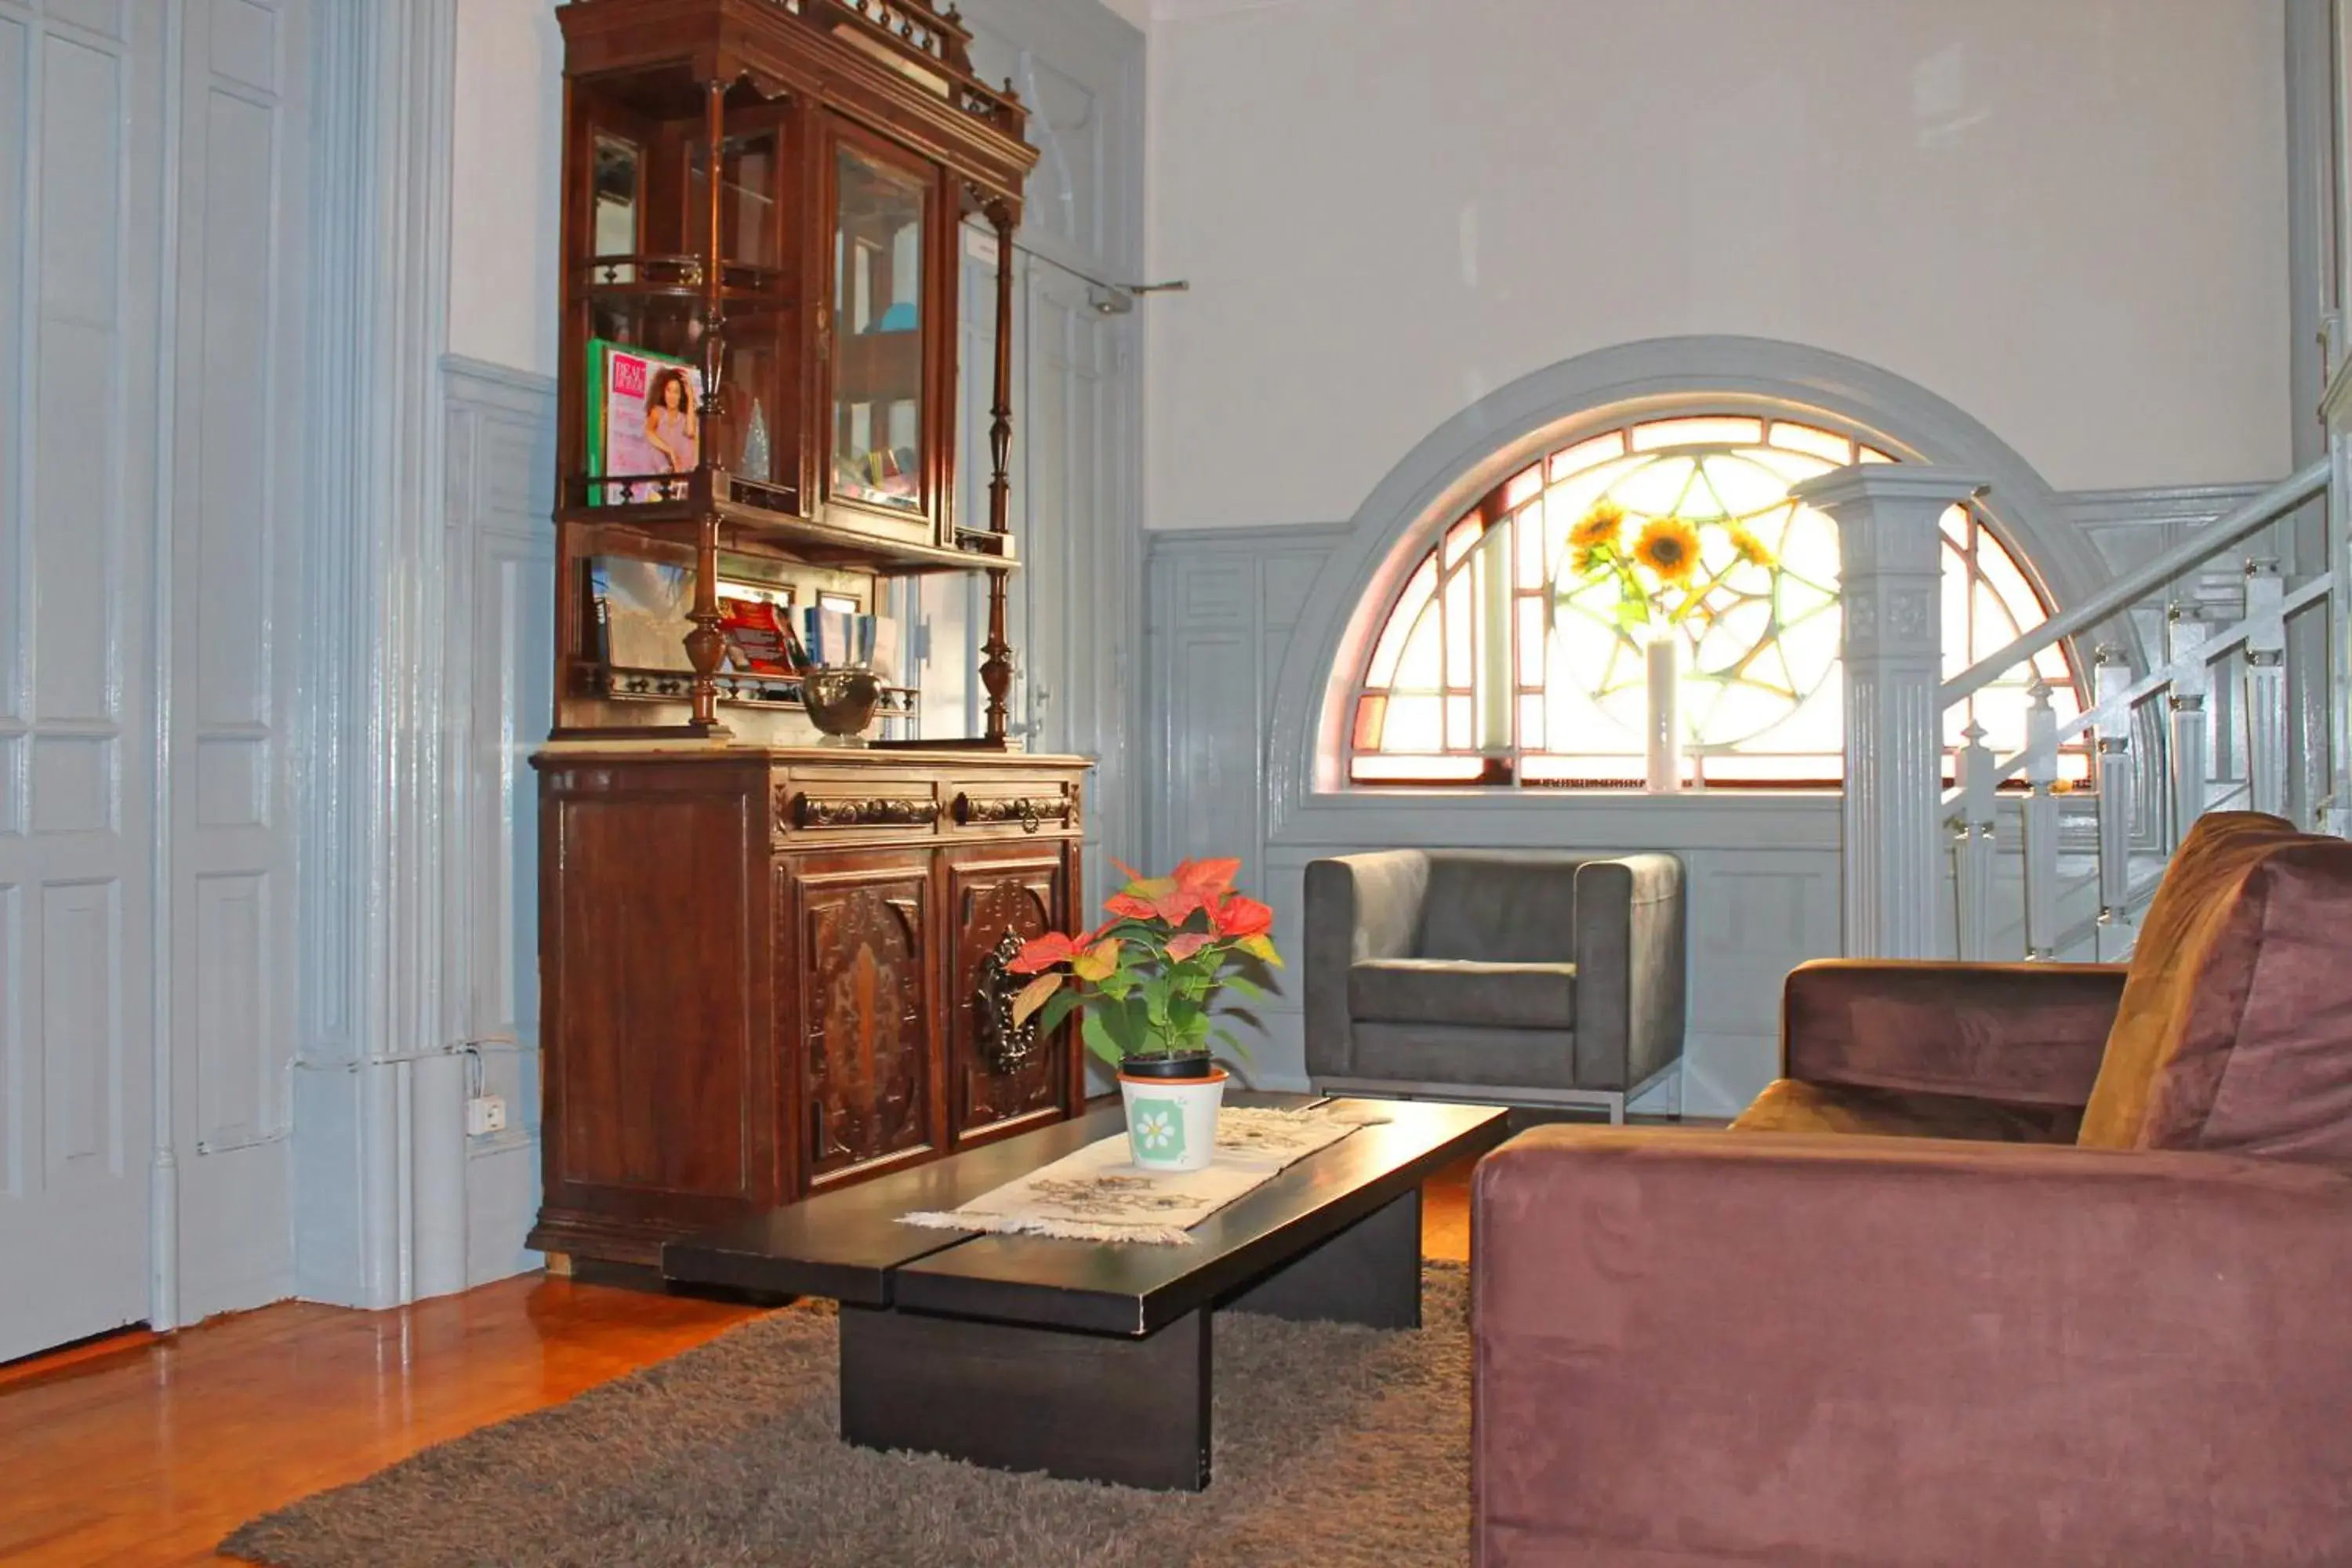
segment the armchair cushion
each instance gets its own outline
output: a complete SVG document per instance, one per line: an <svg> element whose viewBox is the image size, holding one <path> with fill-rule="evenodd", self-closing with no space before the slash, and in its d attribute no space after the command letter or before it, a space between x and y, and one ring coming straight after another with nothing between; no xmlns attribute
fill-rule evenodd
<svg viewBox="0 0 2352 1568"><path fill-rule="evenodd" d="M1855 1134L2009 1142L2064 1144L2074 1142L2080 1119L2079 1110L2060 1105L2010 1103L1965 1096L1783 1079L1772 1084L1732 1122L1733 1131Z"/></svg>
<svg viewBox="0 0 2352 1568"><path fill-rule="evenodd" d="M1978 1097L2014 1104L2083 1108L2091 1095L2127 973L2120 964L1970 963L1868 959L1839 959L1811 962L1790 973L1783 990L1783 1035L1787 1077L1814 1083Z"/></svg>
<svg viewBox="0 0 2352 1568"><path fill-rule="evenodd" d="M1415 954L1422 957L1500 963L1564 963L1575 957L1575 860L1502 852L1447 851L1431 856Z"/></svg>
<svg viewBox="0 0 2352 1568"><path fill-rule="evenodd" d="M1483 1027L1439 1024L1405 1024L1366 1021L1356 1024L1355 1070L1367 1078L1402 1082L1458 1085L1498 1089L1566 1089L1622 1087L1581 1081L1575 1071L1575 1035L1568 1032Z"/></svg>
<svg viewBox="0 0 2352 1568"><path fill-rule="evenodd" d="M2115 1024L2084 1120L2081 1142L2098 1147L2231 1151L2318 1160L2352 1161L2352 963L2345 955L2346 915L2352 910L2352 841L2302 834L2283 819L2254 813L2212 813L2200 819L2178 852L2144 921Z"/></svg>
<svg viewBox="0 0 2352 1568"><path fill-rule="evenodd" d="M1360 961L1350 966L1348 993L1351 1015L1359 1020L1408 1023L1446 1023L1475 1026L1568 1030L1573 1027L1576 967L1573 963L1487 963L1461 959L1410 958Z"/></svg>

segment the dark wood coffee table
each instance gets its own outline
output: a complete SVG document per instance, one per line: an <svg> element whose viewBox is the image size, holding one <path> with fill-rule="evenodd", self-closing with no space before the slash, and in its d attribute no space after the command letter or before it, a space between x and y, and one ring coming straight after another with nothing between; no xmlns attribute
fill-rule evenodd
<svg viewBox="0 0 2352 1568"><path fill-rule="evenodd" d="M833 1299L840 1302L841 1433L846 1441L877 1448L932 1451L990 1466L1162 1489L1201 1490L1210 1480L1212 1313L1219 1308L1408 1330L1420 1327L1420 1184L1447 1164L1493 1147L1507 1135L1502 1109L1412 1102L1336 1101L1387 1117L1302 1160L1193 1228L1194 1245L1105 1244L929 1229L898 1223L907 1211L950 1209L1123 1127L1116 1107L667 1245L662 1268L676 1280ZM1235 1095L1234 1104L1313 1105L1310 1096Z"/></svg>

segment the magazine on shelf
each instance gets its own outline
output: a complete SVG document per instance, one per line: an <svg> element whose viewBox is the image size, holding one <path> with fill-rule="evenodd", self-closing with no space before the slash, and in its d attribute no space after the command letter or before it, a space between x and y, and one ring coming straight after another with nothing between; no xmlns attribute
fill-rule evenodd
<svg viewBox="0 0 2352 1568"><path fill-rule="evenodd" d="M688 474L698 465L702 376L700 369L678 359L600 338L589 341L587 461L591 477ZM685 499L686 482L650 479L625 485L594 484L590 487L591 504L608 505Z"/></svg>
<svg viewBox="0 0 2352 1568"><path fill-rule="evenodd" d="M730 668L754 673L795 676L808 665L788 620L790 595L751 596L728 593L722 584L719 603Z"/></svg>

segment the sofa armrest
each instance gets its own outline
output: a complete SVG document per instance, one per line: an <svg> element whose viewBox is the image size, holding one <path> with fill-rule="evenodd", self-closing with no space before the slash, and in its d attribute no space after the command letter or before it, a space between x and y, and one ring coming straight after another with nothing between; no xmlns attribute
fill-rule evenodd
<svg viewBox="0 0 2352 1568"><path fill-rule="evenodd" d="M1479 1564L1558 1563L2276 1563L2352 1560L2352 1525L2341 1505L2352 1476L2352 1173L2204 1152L2125 1152L1913 1140L1559 1127L1523 1134L1481 1163L1474 1181L1474 1494Z"/></svg>
<svg viewBox="0 0 2352 1568"><path fill-rule="evenodd" d="M1306 868L1303 1017L1306 1061L1310 1078L1346 1077L1352 1071L1353 1042L1348 1004L1349 967L1360 960L1412 956L1430 872L1426 854L1407 848L1314 860Z"/></svg>
<svg viewBox="0 0 2352 1568"><path fill-rule="evenodd" d="M1784 987L1783 1044L1786 1076L1808 1081L1967 1095L1990 1100L2082 1108L2090 1099L2128 968L2120 964L1963 963L1877 960L1822 960L1804 964L1789 973Z"/></svg>
<svg viewBox="0 0 2352 1568"><path fill-rule="evenodd" d="M1617 1089L1633 1089L1681 1054L1685 1029L1685 934L1683 865L1670 854L1644 853L1582 862L1574 869L1574 961L1577 965L1575 1080L1580 1087Z"/></svg>

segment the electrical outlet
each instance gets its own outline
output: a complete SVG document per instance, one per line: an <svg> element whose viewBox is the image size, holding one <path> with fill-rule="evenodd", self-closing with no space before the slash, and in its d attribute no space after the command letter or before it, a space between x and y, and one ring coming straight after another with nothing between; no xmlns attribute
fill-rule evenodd
<svg viewBox="0 0 2352 1568"><path fill-rule="evenodd" d="M502 1096L485 1095L468 1100L467 1103L467 1131L468 1136L481 1136L502 1131L507 1125L506 1106Z"/></svg>

